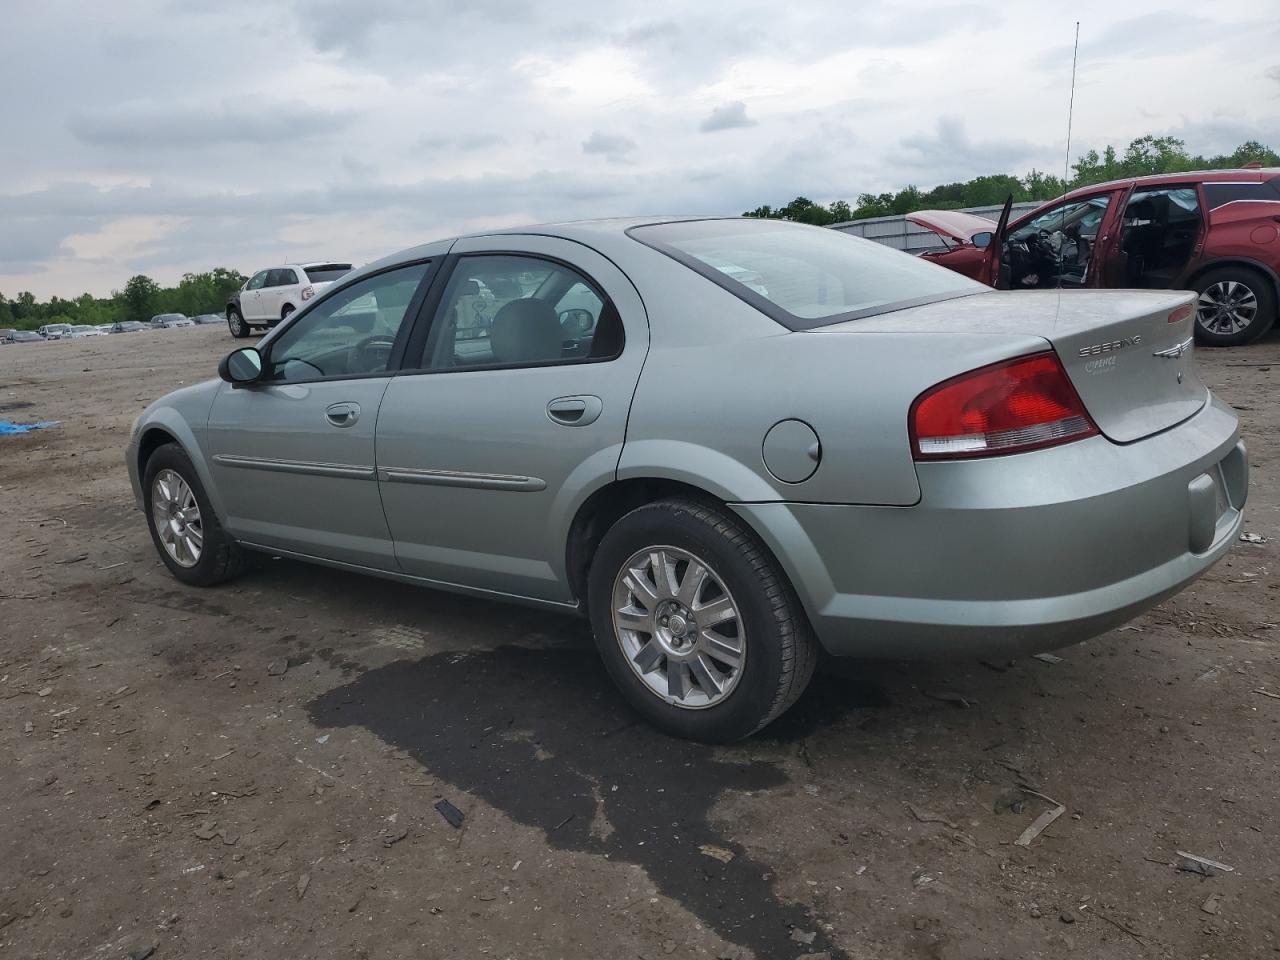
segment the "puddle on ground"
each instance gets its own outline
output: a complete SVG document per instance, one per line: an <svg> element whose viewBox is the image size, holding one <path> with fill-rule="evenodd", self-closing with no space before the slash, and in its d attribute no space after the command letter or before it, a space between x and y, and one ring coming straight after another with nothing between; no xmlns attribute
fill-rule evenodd
<svg viewBox="0 0 1280 960"><path fill-rule="evenodd" d="M758 791L783 786L788 780L780 768L769 762L731 763L714 747L672 739L645 725L621 702L592 647L575 646L546 649L507 647L470 653L448 652L371 669L316 699L309 707L313 721L323 727L364 727L388 744L406 751L437 778L488 803L520 823L543 830L552 848L593 853L642 866L660 893L687 908L723 938L771 960L824 950L843 958L802 906L779 902L767 877L771 871L713 825L709 813L723 791ZM809 694L765 734L773 739L796 740L856 707L875 704L879 695L839 676L819 676ZM730 850L736 855L727 865L699 852L704 843ZM818 933L812 945L798 945L791 937L791 927Z"/></svg>

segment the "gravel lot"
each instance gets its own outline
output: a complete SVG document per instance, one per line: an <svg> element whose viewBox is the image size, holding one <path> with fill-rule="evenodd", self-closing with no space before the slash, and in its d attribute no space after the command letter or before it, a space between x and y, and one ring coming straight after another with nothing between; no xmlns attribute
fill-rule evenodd
<svg viewBox="0 0 1280 960"><path fill-rule="evenodd" d="M583 622L260 557L237 582L208 592L179 586L158 562L130 493L121 456L132 417L162 392L210 375L231 342L225 328L205 327L70 342L0 347L0 419L63 421L62 427L0 441L0 954L28 958L196 957L696 957L997 958L1257 957L1280 952L1280 695L1280 653L1280 439L1280 336L1245 349L1198 353L1207 382L1242 413L1254 471L1247 529L1269 541L1242 544L1196 586L1125 628L1046 660L956 665L836 664L826 668L794 711L760 737L729 749L671 741L638 724L619 703L594 657ZM1033 797L1000 812L1021 782L1067 808L1029 847L1012 844L1050 805ZM1211 877L1179 869L1180 850L1234 866ZM433 806L444 799L465 817L457 829Z"/></svg>

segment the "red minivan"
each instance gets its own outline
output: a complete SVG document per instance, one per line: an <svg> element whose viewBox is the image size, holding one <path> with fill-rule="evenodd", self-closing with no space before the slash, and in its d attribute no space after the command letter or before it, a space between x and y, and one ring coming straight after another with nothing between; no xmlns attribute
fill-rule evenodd
<svg viewBox="0 0 1280 960"><path fill-rule="evenodd" d="M1009 223L1009 204L998 223L958 211L919 211L906 218L939 234L949 243L947 250L922 254L926 258L1001 289L1086 288L1188 289L1198 293L1196 339L1207 345L1229 346L1247 343L1266 333L1276 321L1280 284L1280 168L1206 171L1153 176L1105 183L1078 189Z"/></svg>

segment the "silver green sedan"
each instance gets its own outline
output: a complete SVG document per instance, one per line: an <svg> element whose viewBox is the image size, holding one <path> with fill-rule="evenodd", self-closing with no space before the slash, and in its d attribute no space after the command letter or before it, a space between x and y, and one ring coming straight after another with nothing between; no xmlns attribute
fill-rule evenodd
<svg viewBox="0 0 1280 960"><path fill-rule="evenodd" d="M410 249L347 275L257 344L226 356L217 379L179 390L153 403L134 425L126 461L161 560L184 583L208 587L234 575L243 550L259 550L422 585L588 615L601 656L623 696L651 722L679 736L726 742L749 735L780 715L806 688L819 650L852 657L963 658L1054 649L1104 632L1179 590L1223 556L1241 527L1248 465L1235 414L1202 385L1192 360L1192 295L1162 291L998 293L945 269L840 232L748 218L576 222L468 236Z"/></svg>

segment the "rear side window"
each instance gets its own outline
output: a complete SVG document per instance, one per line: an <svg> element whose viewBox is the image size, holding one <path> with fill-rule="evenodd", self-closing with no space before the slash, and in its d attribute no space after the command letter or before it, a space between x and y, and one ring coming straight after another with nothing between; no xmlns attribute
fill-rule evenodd
<svg viewBox="0 0 1280 960"><path fill-rule="evenodd" d="M1223 206L1227 203L1245 201L1261 201L1280 202L1280 188L1274 180L1259 182L1204 182L1203 187L1208 208L1212 209Z"/></svg>
<svg viewBox="0 0 1280 960"><path fill-rule="evenodd" d="M840 231L764 219L726 219L667 223L633 227L628 233L635 239L673 257L791 329L805 329L935 301L987 291L987 287L947 269Z"/></svg>
<svg viewBox="0 0 1280 960"><path fill-rule="evenodd" d="M336 280L352 270L352 264L340 263L313 265L303 268L310 282L326 282Z"/></svg>

